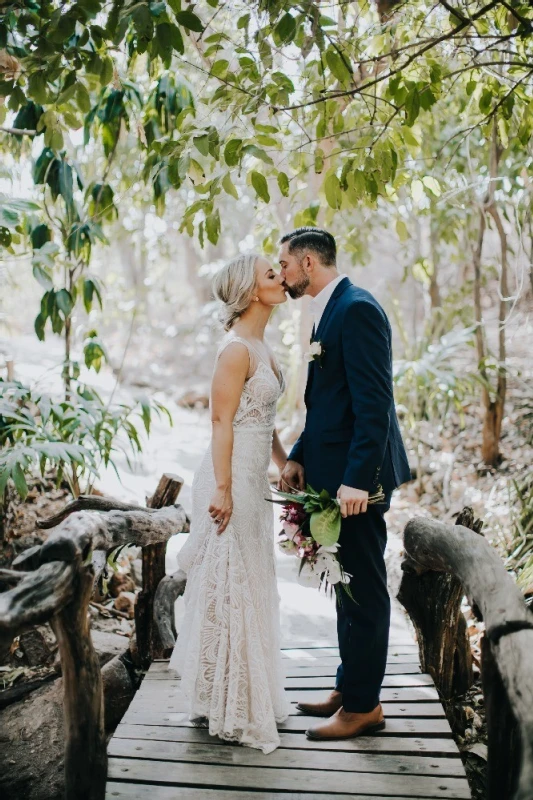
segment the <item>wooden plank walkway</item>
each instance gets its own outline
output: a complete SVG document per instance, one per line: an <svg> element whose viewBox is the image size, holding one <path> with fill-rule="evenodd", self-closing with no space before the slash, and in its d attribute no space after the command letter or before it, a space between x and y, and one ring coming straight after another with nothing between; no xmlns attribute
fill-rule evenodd
<svg viewBox="0 0 533 800"><path fill-rule="evenodd" d="M167 669L168 661L154 662L109 744L109 767L106 800L292 800L298 798L346 800L374 800L394 798L471 798L463 766L431 677L421 673L417 647L399 608L394 605L387 668L381 696L387 723L386 729L377 735L336 742L313 742L306 739L305 730L318 719L299 714L294 707L298 699L322 696L333 687L339 651L331 639L323 642L307 642L282 649L287 668L286 690L294 709L287 722L280 726L281 747L266 756L259 751L223 742L189 723L177 675Z"/></svg>

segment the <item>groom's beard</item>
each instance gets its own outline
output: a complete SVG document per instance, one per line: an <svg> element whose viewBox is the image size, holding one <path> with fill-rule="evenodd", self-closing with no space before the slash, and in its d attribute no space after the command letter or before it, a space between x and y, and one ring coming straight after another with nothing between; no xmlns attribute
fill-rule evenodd
<svg viewBox="0 0 533 800"><path fill-rule="evenodd" d="M297 299L301 298L304 294L310 283L310 279L308 275L302 270L299 278L297 282L291 286L290 286L285 282L284 286L292 299Z"/></svg>

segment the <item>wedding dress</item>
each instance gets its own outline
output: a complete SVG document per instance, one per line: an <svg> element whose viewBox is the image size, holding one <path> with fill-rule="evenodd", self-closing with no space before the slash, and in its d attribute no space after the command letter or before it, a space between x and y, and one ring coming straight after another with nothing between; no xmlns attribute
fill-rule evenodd
<svg viewBox="0 0 533 800"><path fill-rule="evenodd" d="M232 483L233 513L226 529L220 536L207 510L216 487L210 446L193 480L191 533L178 556L178 565L187 573L184 620L168 666L180 674L182 691L187 700L190 720L199 722L208 721L210 734L270 753L280 742L276 724L286 719L290 708L283 690L284 677L280 650L279 601L276 578L273 529L273 505L266 501L270 494L267 472L271 457L276 404L285 387L282 374L278 375L249 342L230 332L222 341L216 357L232 342L241 342L249 349L250 367L233 424Z"/></svg>

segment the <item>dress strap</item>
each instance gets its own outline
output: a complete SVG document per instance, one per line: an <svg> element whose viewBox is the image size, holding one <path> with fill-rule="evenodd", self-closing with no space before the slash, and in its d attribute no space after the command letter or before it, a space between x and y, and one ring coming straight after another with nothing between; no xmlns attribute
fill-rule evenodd
<svg viewBox="0 0 533 800"><path fill-rule="evenodd" d="M246 339L244 337L240 337L232 333L229 333L224 337L219 346L216 358L218 359L222 352L231 344L235 342L243 344L248 349L250 364L250 377L255 371L258 360L263 360L255 347Z"/></svg>

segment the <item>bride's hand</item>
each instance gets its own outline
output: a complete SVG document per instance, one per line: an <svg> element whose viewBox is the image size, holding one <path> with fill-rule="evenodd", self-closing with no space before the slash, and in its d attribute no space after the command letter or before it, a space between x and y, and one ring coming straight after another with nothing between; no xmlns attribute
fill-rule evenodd
<svg viewBox="0 0 533 800"><path fill-rule="evenodd" d="M217 531L217 535L222 534L226 529L232 514L233 506L231 490L228 486L227 488L217 488L213 496L208 510L211 517L215 523L219 525Z"/></svg>

